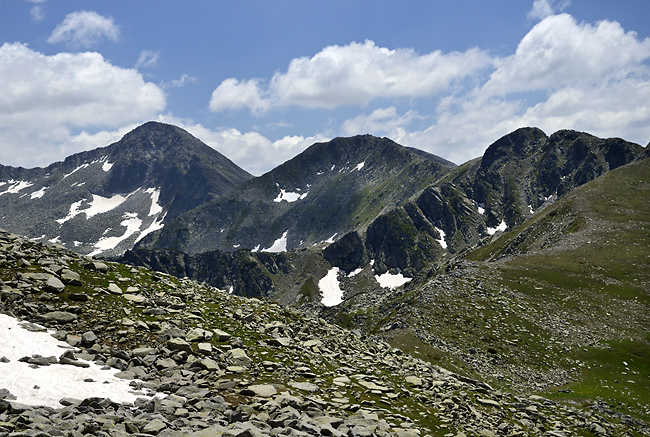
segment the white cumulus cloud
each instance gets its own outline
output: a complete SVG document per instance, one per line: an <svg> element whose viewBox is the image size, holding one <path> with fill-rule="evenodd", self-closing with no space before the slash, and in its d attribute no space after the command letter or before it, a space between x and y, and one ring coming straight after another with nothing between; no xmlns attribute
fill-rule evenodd
<svg viewBox="0 0 650 437"><path fill-rule="evenodd" d="M120 28L115 23L112 17L107 17L99 14L93 11L79 11L68 14L63 21L55 28L50 36L47 40L50 44L64 43L74 48L88 48L94 46L104 39L112 41L117 41L120 36Z"/></svg>
<svg viewBox="0 0 650 437"><path fill-rule="evenodd" d="M351 119L346 120L342 125L342 129L345 135L354 135L368 133L372 133L376 135L383 134L395 140L397 138L403 135L405 129L418 115L416 111L410 110L403 115L399 115L395 106L384 108L379 108L373 111L369 114L361 114Z"/></svg>
<svg viewBox="0 0 650 437"><path fill-rule="evenodd" d="M328 46L312 57L294 58L285 73L276 73L265 88L260 79L240 80L232 78L223 81L212 94L210 109L215 112L227 109L249 108L254 112L264 111L274 105L293 105L318 108L333 108L344 105L366 105L378 98L418 98L434 95L445 90L454 83L474 74L489 65L491 60L487 53L475 48L462 52L445 53L437 51L421 55L410 49L390 49L376 46L374 42L369 40L364 43L354 43L344 46Z"/></svg>
<svg viewBox="0 0 650 437"><path fill-rule="evenodd" d="M274 141L255 131L243 132L233 128L221 128L211 129L192 121L174 117L170 115L158 117L159 121L176 125L186 130L205 143L230 159L238 165L254 175L260 175L272 169L297 155L316 142L327 142L330 138L320 134L306 137L302 136L286 136Z"/></svg>
<svg viewBox="0 0 650 437"><path fill-rule="evenodd" d="M505 58L493 73L484 88L484 92L492 94L505 94L523 91L544 90L553 90L572 85L592 86L607 80L624 80L627 76L647 69L643 62L650 58L650 40L639 41L635 32L625 32L618 22L602 21L594 25L586 23L578 24L570 15L562 14L548 17L536 25L520 42L514 55Z"/></svg>
<svg viewBox="0 0 650 437"><path fill-rule="evenodd" d="M72 130L81 129L114 128L152 118L165 107L166 101L164 93L157 85L145 81L137 70L121 68L111 64L98 53L60 53L50 56L34 51L24 44L6 43L0 46L0 81L3 85L0 89L0 140L4 146L0 148L0 163L7 165L35 164L40 165L50 163L53 151L57 159L63 158L56 150L72 138ZM46 163L39 159L40 155L48 156Z"/></svg>
<svg viewBox="0 0 650 437"><path fill-rule="evenodd" d="M259 113L267 110L270 106L270 100L264 95L265 93L261 88L259 79L244 80L240 81L234 78L227 78L213 91L209 106L210 110L214 112L219 112L224 110L248 108L254 113Z"/></svg>

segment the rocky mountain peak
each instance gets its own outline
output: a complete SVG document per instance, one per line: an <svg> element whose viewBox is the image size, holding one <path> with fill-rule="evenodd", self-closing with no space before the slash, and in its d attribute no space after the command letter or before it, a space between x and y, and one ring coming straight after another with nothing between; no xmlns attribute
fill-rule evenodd
<svg viewBox="0 0 650 437"><path fill-rule="evenodd" d="M35 238L41 238L68 245L81 253L102 254L114 254L123 252L146 235L162 227L171 219L215 197L230 192L252 176L221 154L182 129L174 126L150 121L128 133L119 141L108 146L76 154L42 169L16 169L0 166L0 202L3 224L16 232Z"/></svg>
<svg viewBox="0 0 650 437"><path fill-rule="evenodd" d="M508 134L496 141L485 151L481 161L481 169L489 167L494 164L497 160L505 158L524 158L535 152L535 151L547 138L546 134L539 128L531 127L525 127Z"/></svg>

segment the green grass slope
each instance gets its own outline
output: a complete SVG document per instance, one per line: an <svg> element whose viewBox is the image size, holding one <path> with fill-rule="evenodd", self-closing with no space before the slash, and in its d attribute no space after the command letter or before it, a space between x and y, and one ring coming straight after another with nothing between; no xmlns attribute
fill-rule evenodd
<svg viewBox="0 0 650 437"><path fill-rule="evenodd" d="M529 390L577 405L609 410L615 414L650 420L650 191L650 160L646 159L614 170L579 188L561 200L541 211L519 227L451 264L444 273L422 281L405 294L359 319L391 341L426 359L446 365L473 376L482 376L503 389Z"/></svg>

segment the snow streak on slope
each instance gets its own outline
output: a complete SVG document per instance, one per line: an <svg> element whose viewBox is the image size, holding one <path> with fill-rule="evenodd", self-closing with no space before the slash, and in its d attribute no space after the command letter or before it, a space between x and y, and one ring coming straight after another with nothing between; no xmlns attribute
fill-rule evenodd
<svg viewBox="0 0 650 437"><path fill-rule="evenodd" d="M123 217L125 219L120 224L126 228L125 232L120 236L107 237L103 237L93 246L97 249L89 254L89 256L95 256L104 251L116 248L121 242L136 234L139 231L142 224L142 220L138 218L137 213L125 213Z"/></svg>
<svg viewBox="0 0 650 437"><path fill-rule="evenodd" d="M287 239L288 231L285 231L282 236L273 243L271 247L264 249L261 250L261 252L269 252L273 253L286 252L287 250Z"/></svg>
<svg viewBox="0 0 650 437"><path fill-rule="evenodd" d="M86 209L80 209L82 204L86 200L84 199L73 203L70 207L68 215L61 219L55 220L60 224L62 224L82 213L85 213L87 219L96 215L108 212L120 206L127 198L136 192L124 196L117 194L109 198L103 197L92 193L92 199Z"/></svg>
<svg viewBox="0 0 650 437"><path fill-rule="evenodd" d="M297 192L288 192L281 188L276 184L280 188L280 192L278 195L273 201L277 203L284 201L291 203L306 198L308 194L308 192L302 194Z"/></svg>
<svg viewBox="0 0 650 437"><path fill-rule="evenodd" d="M498 231L504 232L507 228L507 225L505 221L502 221L497 227L493 228L487 228L487 232L489 235L493 235Z"/></svg>
<svg viewBox="0 0 650 437"><path fill-rule="evenodd" d="M6 194L16 194L20 192L20 191L33 185L33 183L28 181L16 181L12 179L6 182L4 182L0 185L11 184L4 192L0 192L0 196Z"/></svg>
<svg viewBox="0 0 650 437"><path fill-rule="evenodd" d="M341 269L334 267L329 270L326 276L319 280L318 286L323 295L321 302L323 305L329 307L338 305L342 302L343 290L341 290L338 280L338 275Z"/></svg>
<svg viewBox="0 0 650 437"><path fill-rule="evenodd" d="M447 249L446 234L442 229L435 227L435 228L439 233L441 238L438 240L437 240L443 249Z"/></svg>

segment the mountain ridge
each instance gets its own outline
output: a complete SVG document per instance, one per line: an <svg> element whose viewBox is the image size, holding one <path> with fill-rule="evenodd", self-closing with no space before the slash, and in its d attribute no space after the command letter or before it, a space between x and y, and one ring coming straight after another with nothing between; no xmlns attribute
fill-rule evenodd
<svg viewBox="0 0 650 437"><path fill-rule="evenodd" d="M348 138L338 138L326 143L316 143L300 154L263 175L246 182L229 196L209 202L186 215L184 223L181 217L165 229L144 241L138 248L166 248L196 253L209 250L233 251L241 247L259 250L272 247L274 243L283 238L289 250L321 244L332 237L366 225L383 210L391 207L418 190L420 186L439 177L453 167L451 163L433 155L416 153L386 138L380 139L367 134ZM155 235L160 241L151 241Z"/></svg>
<svg viewBox="0 0 650 437"><path fill-rule="evenodd" d="M132 247L135 241L177 215L202 203L212 196L222 195L252 176L213 149L204 144L180 128L151 121L135 129L119 141L108 146L76 154L45 168L25 169L0 166L0 188L3 184L7 188L0 192L0 203L4 212L3 225L19 233L69 245L84 253L116 254Z"/></svg>

